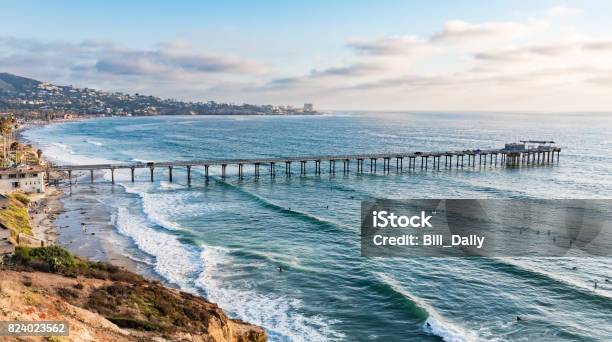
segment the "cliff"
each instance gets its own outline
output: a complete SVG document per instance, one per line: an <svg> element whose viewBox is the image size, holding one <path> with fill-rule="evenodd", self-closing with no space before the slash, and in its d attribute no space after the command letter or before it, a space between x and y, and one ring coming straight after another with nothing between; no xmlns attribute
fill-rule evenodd
<svg viewBox="0 0 612 342"><path fill-rule="evenodd" d="M0 321L17 320L67 320L70 324L70 341L139 341L162 340L259 342L268 340L265 331L261 328L238 320L230 319L217 305L197 296L166 287L157 282L147 280L136 274L109 264L89 262L75 257L58 246L31 249L19 247L14 255L6 259L0 267ZM26 341L42 339L30 337L21 339ZM58 341L69 339L53 337Z"/></svg>

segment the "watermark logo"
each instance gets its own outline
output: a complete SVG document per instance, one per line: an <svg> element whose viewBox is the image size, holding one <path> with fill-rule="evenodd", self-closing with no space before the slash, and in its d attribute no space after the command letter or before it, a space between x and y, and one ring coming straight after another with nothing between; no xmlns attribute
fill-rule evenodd
<svg viewBox="0 0 612 342"><path fill-rule="evenodd" d="M361 255L370 257L469 256L502 257L508 256L567 257L612 256L612 200L557 200L523 199L500 200L496 199L417 199L413 200L383 200L362 202L361 213Z"/></svg>

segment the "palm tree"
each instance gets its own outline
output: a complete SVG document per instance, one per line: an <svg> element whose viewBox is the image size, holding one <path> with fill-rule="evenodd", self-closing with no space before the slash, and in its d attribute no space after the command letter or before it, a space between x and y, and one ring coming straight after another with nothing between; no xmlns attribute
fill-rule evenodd
<svg viewBox="0 0 612 342"><path fill-rule="evenodd" d="M2 134L3 140L3 158L6 163L7 159L7 156L9 149L11 139L11 135L13 131L13 129L17 127L16 119L11 115L0 118L0 134Z"/></svg>

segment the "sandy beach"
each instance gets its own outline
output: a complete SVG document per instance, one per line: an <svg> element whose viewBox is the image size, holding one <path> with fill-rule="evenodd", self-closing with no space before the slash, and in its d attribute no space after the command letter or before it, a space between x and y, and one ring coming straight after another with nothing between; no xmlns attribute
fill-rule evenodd
<svg viewBox="0 0 612 342"><path fill-rule="evenodd" d="M58 235L58 230L53 221L64 211L63 205L61 199L64 195L64 191L60 188L56 186L48 186L45 193L30 195L31 201L29 211L31 222L32 230L34 237L42 241L44 241L45 245L53 244L57 241Z"/></svg>
<svg viewBox="0 0 612 342"><path fill-rule="evenodd" d="M59 179L58 183L47 186L45 193L28 194L31 199L29 210L33 235L37 239L43 241L45 245L57 244L84 258L95 261L105 261L151 277L157 279L153 273L146 270L147 267L140 266L121 252L109 235L116 234L112 219L112 214L107 207L96 201L91 201L91 196L95 197L96 189L85 186L88 182L84 180L88 175L82 172L73 173L72 185L67 182L67 175L62 173L52 174L52 179ZM31 122L19 128L16 139L26 144L32 144L34 148L38 148L35 143L28 140L20 133L26 130L37 127L75 121L92 120L92 118L77 118L79 119ZM69 197L76 199L77 205L73 200L66 206L63 199ZM53 156L45 154L47 162L53 162Z"/></svg>

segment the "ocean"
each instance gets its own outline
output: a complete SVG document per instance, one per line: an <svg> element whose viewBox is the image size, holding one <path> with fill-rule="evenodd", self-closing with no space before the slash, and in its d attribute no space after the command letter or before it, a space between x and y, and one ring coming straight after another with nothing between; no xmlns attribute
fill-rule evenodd
<svg viewBox="0 0 612 342"><path fill-rule="evenodd" d="M26 130L21 135L44 150L44 155L60 164L270 157L497 148L520 139L555 140L562 149L559 164L515 169L487 167L395 173L394 162L389 173L355 175L356 163L349 174L328 175L325 162L320 176L314 175L314 164L303 177L294 164L293 177L284 177L284 166L279 164L275 179L267 176L267 166L262 166L260 179L255 180L251 168L245 169L245 180L239 181L236 170L228 167L228 178L222 181L219 169L211 168L211 181L205 182L203 169L193 168L190 187L183 168L174 168L172 184L168 180L168 170L157 168L153 184L146 169L136 171L137 182L131 184L129 170L115 172L116 185L110 183L110 173L97 172L95 184L89 184L88 173L65 191L70 195L63 200L67 211L57 219L61 244L81 255L104 260L114 253L132 260L139 272L184 290L202 295L219 304L229 315L265 327L272 341L466 341L489 340L537 341L609 340L612 335L612 282L612 258L370 258L360 257L360 201L381 198L610 198L612 194L612 122L609 116L594 114L426 113L397 113L349 112L318 116L197 116L106 118L50 125ZM80 220L87 228L73 227Z"/></svg>

